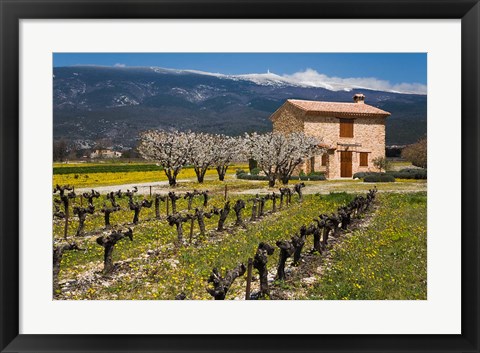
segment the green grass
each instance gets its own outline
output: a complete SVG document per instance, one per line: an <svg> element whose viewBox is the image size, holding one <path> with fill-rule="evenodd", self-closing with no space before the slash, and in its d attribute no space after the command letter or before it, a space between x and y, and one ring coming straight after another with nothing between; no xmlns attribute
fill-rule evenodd
<svg viewBox="0 0 480 353"><path fill-rule="evenodd" d="M308 294L311 299L362 299L366 300L389 299L418 299L425 300L427 296L427 233L426 224L427 210L426 206L427 198L426 193L413 193L411 194L384 194L378 195L380 206L368 228L355 231L338 246L333 249L330 266Z"/></svg>

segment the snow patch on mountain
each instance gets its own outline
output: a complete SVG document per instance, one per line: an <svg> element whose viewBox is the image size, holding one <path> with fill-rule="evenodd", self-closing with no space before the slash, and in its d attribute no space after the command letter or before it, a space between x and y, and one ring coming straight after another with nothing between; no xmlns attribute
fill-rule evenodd
<svg viewBox="0 0 480 353"><path fill-rule="evenodd" d="M174 73L183 74L187 73L212 76L222 79L227 79L237 81L249 81L261 86L275 86L277 87L288 86L322 88L334 91L350 91L354 89L364 89L396 93L411 94L419 94L423 95L427 94L427 86L419 83L405 83L393 84L388 81L379 79L372 77L357 77L343 78L335 76L331 77L312 69L308 69L292 74L279 75L269 71L266 73L258 73L235 75L231 75L195 70L180 70L150 67L152 70L159 73Z"/></svg>

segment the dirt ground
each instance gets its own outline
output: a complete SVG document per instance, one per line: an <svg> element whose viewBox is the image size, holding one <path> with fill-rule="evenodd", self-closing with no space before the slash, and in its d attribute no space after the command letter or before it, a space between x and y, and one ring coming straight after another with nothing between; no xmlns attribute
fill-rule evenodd
<svg viewBox="0 0 480 353"><path fill-rule="evenodd" d="M391 183L365 183L360 180L355 180L349 179L347 180L331 180L325 181L305 182L306 186L302 191L306 194L328 194L332 192L340 192L355 193L367 191L375 185L378 187L379 192L400 192L398 193L427 191L427 184L426 180L402 180ZM167 181L155 182L94 187L94 189L102 194L105 194L112 191L132 189L136 186L139 194L148 195L150 192L150 187L152 187L152 193L157 192L162 194L175 189L170 188ZM283 185L278 184L276 188L268 188L265 181L250 181L251 186L247 189L242 190L232 191L231 194L264 194L276 191ZM93 188L79 188L75 191L79 193L89 191ZM193 179L183 179L178 181L179 184L196 181ZM198 189L203 189L202 185L198 185ZM292 180L290 185L297 183ZM232 178L229 183L235 182Z"/></svg>

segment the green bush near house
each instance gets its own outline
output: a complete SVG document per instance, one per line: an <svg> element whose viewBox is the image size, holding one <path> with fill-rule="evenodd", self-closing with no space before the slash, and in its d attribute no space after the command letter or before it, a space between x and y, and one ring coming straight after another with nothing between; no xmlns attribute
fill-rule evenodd
<svg viewBox="0 0 480 353"><path fill-rule="evenodd" d="M358 178L363 179L367 177L375 177L379 175L389 175L394 178L403 179L416 179L423 180L427 179L427 170L420 168L406 168L399 171L389 171L385 173L369 172L359 172L354 174L353 177L354 179Z"/></svg>
<svg viewBox="0 0 480 353"><path fill-rule="evenodd" d="M377 175L369 175L364 177L364 182L395 182L395 178L393 175L382 173L377 173Z"/></svg>
<svg viewBox="0 0 480 353"><path fill-rule="evenodd" d="M405 179L427 179L427 169L419 168L406 168L399 171L393 172L387 172L387 174L391 174L392 175L396 178Z"/></svg>
<svg viewBox="0 0 480 353"><path fill-rule="evenodd" d="M322 181L327 179L323 173L311 173L307 175L300 176L300 180L307 181L305 180L316 181Z"/></svg>
<svg viewBox="0 0 480 353"><path fill-rule="evenodd" d="M253 168L250 173L252 175L259 175L260 171L261 171L260 168Z"/></svg>
<svg viewBox="0 0 480 353"><path fill-rule="evenodd" d="M326 180L324 173L317 172L313 172L308 174L302 173L298 176L291 176L289 180L296 181L321 181ZM252 174L250 174L244 170L240 169L236 170L236 175L238 179L249 180L267 180L269 179L265 176L251 173Z"/></svg>

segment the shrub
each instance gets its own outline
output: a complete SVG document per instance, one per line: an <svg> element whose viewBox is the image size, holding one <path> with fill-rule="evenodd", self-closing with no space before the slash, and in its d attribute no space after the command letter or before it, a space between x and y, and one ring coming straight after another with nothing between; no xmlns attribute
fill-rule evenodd
<svg viewBox="0 0 480 353"><path fill-rule="evenodd" d="M236 172L236 176L239 176L241 174L247 174L247 172L245 170L241 169L237 169Z"/></svg>
<svg viewBox="0 0 480 353"><path fill-rule="evenodd" d="M390 162L384 157L377 157L372 160L373 165L381 171L381 170L385 170L389 169L390 165Z"/></svg>
<svg viewBox="0 0 480 353"><path fill-rule="evenodd" d="M382 173L378 173L375 175L369 175L365 177L364 178L364 182L395 182L395 179L393 175L389 174Z"/></svg>
<svg viewBox="0 0 480 353"><path fill-rule="evenodd" d="M259 175L260 171L261 171L260 169L256 167L257 168L253 168L250 172L251 175Z"/></svg>
<svg viewBox="0 0 480 353"><path fill-rule="evenodd" d="M404 148L402 152L402 158L403 158L411 162L415 166L423 168L427 168L427 138L423 137L417 142Z"/></svg>
<svg viewBox="0 0 480 353"><path fill-rule="evenodd" d="M354 179L359 178L357 179L362 179L366 177L367 176L372 175L376 175L379 173L375 172L358 172L353 175L353 177Z"/></svg>
<svg viewBox="0 0 480 353"><path fill-rule="evenodd" d="M427 170L425 169L413 168L406 168L396 172L389 172L387 173L392 175L396 178L407 179L427 179Z"/></svg>
<svg viewBox="0 0 480 353"><path fill-rule="evenodd" d="M312 181L317 181L326 180L326 178L324 174L310 174L306 175L300 175L300 180L305 181L309 180Z"/></svg>
<svg viewBox="0 0 480 353"><path fill-rule="evenodd" d="M237 178L239 179L248 180L268 180L268 178L267 176L257 175L252 175L245 173L241 173L243 174L237 174Z"/></svg>

